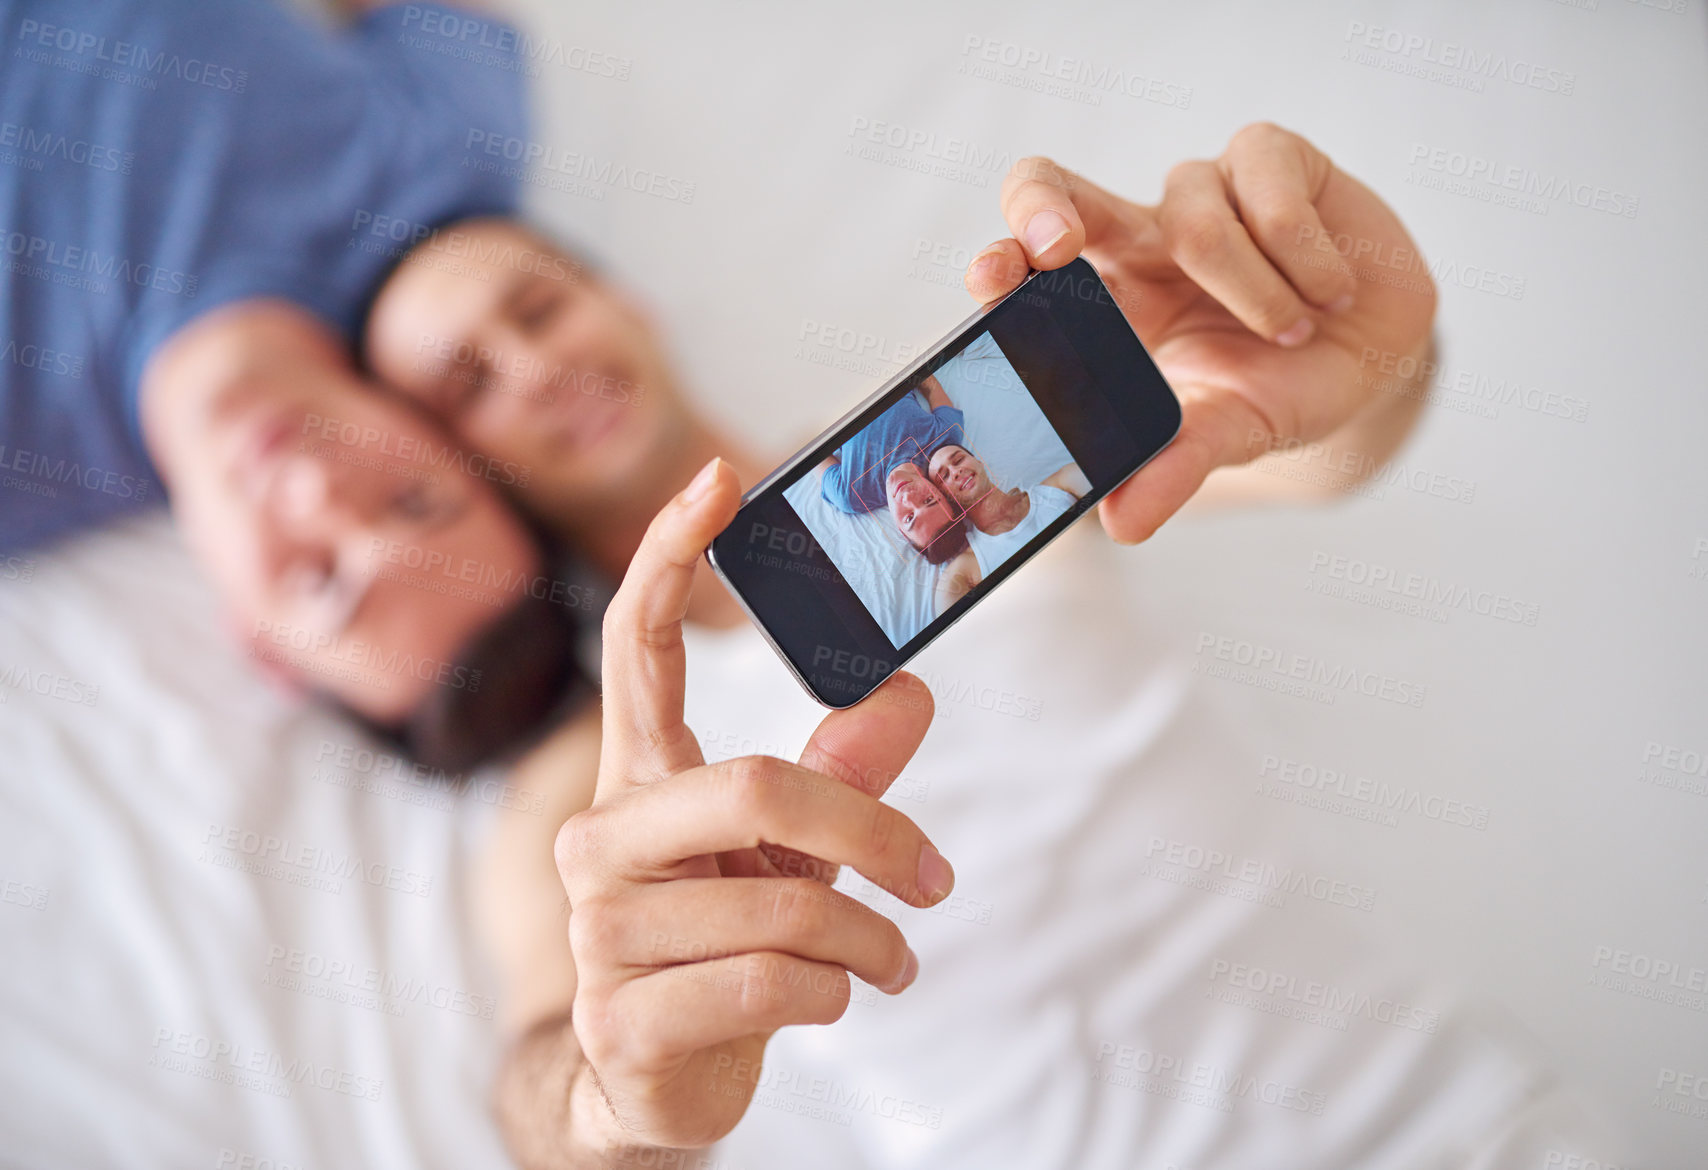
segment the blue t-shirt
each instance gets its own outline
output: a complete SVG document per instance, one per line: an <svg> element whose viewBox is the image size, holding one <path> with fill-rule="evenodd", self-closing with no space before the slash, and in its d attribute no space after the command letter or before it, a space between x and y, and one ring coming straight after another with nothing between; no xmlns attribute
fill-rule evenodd
<svg viewBox="0 0 1708 1170"><path fill-rule="evenodd" d="M964 443L964 415L958 407L946 406L930 409L920 392L916 390L905 395L838 450L839 462L828 468L822 478L821 493L824 499L846 513L868 513L888 506L885 487L889 474L902 463L911 462L927 473L929 455L945 442Z"/></svg>
<svg viewBox="0 0 1708 1170"><path fill-rule="evenodd" d="M325 30L268 0L0 0L0 551L18 549L160 499L161 489L142 443L137 418L138 381L153 350L194 317L234 300L271 295L301 304L353 339L372 294L415 237L456 218L514 212L519 179L484 147L498 137L526 140L527 116L516 34L508 25L414 2L376 11L347 29Z"/></svg>

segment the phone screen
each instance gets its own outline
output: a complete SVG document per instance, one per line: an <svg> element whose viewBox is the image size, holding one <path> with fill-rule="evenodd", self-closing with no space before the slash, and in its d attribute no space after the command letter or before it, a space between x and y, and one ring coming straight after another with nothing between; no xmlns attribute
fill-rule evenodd
<svg viewBox="0 0 1708 1170"><path fill-rule="evenodd" d="M1060 517L1070 512L1088 488L1077 460L988 328L839 446L828 466L823 462L783 490L784 497L898 652L958 599L941 587L946 571L957 573L956 584L982 581Z"/></svg>
<svg viewBox="0 0 1708 1170"><path fill-rule="evenodd" d="M1179 427L1178 404L1094 270L1082 259L1058 271L1038 274L974 320L749 493L736 519L708 553L750 614L816 699L835 708L855 703L1165 445Z"/></svg>

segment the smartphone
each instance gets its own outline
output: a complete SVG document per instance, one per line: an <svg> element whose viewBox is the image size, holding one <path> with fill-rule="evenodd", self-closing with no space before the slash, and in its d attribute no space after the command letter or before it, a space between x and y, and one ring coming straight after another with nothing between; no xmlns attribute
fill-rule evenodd
<svg viewBox="0 0 1708 1170"><path fill-rule="evenodd" d="M984 308L745 494L736 518L707 548L707 559L800 683L822 705L840 710L860 701L1173 440L1181 423L1179 403L1092 265L1081 257L1059 270L1033 273L1008 296Z"/></svg>

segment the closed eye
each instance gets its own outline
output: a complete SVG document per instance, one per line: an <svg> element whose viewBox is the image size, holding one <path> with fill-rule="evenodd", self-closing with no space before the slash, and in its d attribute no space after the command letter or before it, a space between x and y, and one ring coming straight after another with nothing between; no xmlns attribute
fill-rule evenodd
<svg viewBox="0 0 1708 1170"><path fill-rule="evenodd" d="M406 483L399 488L390 501L392 516L405 524L428 529L440 527L454 519L463 511L467 503L461 496L437 491L427 484L417 481Z"/></svg>
<svg viewBox="0 0 1708 1170"><path fill-rule="evenodd" d="M548 323L565 300L565 291L558 282L541 280L530 286L525 295L517 299L514 304L515 319L524 332L531 335L537 332Z"/></svg>

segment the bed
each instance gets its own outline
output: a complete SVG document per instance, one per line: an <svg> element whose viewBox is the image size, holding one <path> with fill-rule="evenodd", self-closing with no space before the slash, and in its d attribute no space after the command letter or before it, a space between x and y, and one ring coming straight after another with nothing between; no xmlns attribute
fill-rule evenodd
<svg viewBox="0 0 1708 1170"><path fill-rule="evenodd" d="M1704 466L1694 445L1708 421L1688 354L1607 339L1684 336L1704 260L1691 192L1708 185L1708 149L1672 123L1701 104L1703 6L1422 4L1083 8L878 5L858 18L794 6L750 23L708 7L577 9L525 3L551 56L534 74L542 141L682 179L691 200L611 187L598 198L533 191L534 214L594 252L651 304L705 408L778 453L824 426L969 312L959 270L998 234L1001 165L944 161L1051 152L1110 186L1150 198L1171 161L1214 153L1238 125L1265 116L1321 137L1333 158L1390 197L1441 271L1449 369L1404 470L1476 482L1471 508L1393 483L1336 511L1203 521L1116 556L1082 523L916 664L938 697L933 736L890 798L966 862L953 913L911 917L925 977L967 988L965 1005L933 1021L863 993L842 1034L785 1032L766 1101L702 1167L843 1166L1048 1166L1210 1167L1296 1164L1313 1141L1355 1160L1357 1135L1387 1125L1380 1166L1696 1165L1703 1121L1653 1105L1657 1073L1700 1068L1708 1043L1699 1011L1597 984L1599 947L1701 967L1702 799L1662 764L1669 745L1702 746L1700 689ZM236 651L164 516L146 515L8 565L0 584L0 1166L505 1166L484 1102L497 1040L465 877L503 777L466 777L450 792L414 776L353 728L262 682ZM690 717L709 754L796 752L818 714L758 639L741 631L691 640ZM1314 705L1195 672L1204 636L1249 640L1423 679L1426 706ZM1324 595L1317 560L1386 564L1542 601L1539 629L1507 629L1469 612L1426 622ZM1386 779L1488 807L1487 831L1461 831L1418 816L1391 828L1260 791L1269 759ZM1556 202L1533 214L1430 186L1434 147L1642 194L1634 219ZM1372 909L1194 896L1190 848L1202 844L1379 890ZM1494 79L1473 89L1422 78L1372 30L1552 62L1580 82L1572 97ZM1113 989L1108 1000L1053 993L1049 943L1088 924L1050 911L1063 890L1114 906L1132 939L1180 944L1096 955L1078 975ZM979 844L1094 839L1120 814L1151 826L1129 846L1160 869L1116 884L1088 858L1037 874L1006 873ZM1262 971L1437 1012L1432 1042L1375 1018L1294 1019ZM1229 1113L1142 1087L1162 1056L1291 1088L1292 1107L1234 1097ZM1063 95L1000 63L1009 47L1120 72L1135 88ZM876 340L854 363L816 343L828 322ZM1461 1156L1422 1162L1429 1127L1465 1135ZM1027 927L1033 950L1001 948L995 924ZM575 66L596 53L630 64L618 78ZM1587 424L1526 403L1587 402ZM886 1057L908 1036L918 1059L898 1074ZM1598 1110L1636 1140L1588 1134ZM897 127L909 151L866 141ZM1335 1120L1304 1126L1318 1094Z"/></svg>

